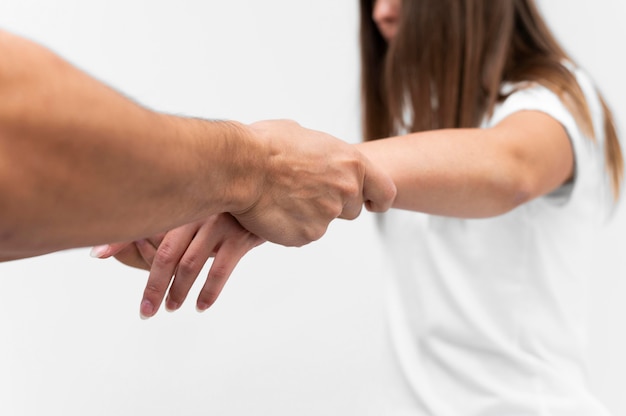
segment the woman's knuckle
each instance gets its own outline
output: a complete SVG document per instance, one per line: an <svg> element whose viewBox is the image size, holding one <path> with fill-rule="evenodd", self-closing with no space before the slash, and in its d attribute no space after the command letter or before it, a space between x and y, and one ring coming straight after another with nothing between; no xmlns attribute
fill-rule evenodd
<svg viewBox="0 0 626 416"><path fill-rule="evenodd" d="M188 275L197 273L201 269L201 265L196 256L184 256L180 261L178 266L178 270L179 274Z"/></svg>
<svg viewBox="0 0 626 416"><path fill-rule="evenodd" d="M215 280L221 280L228 277L228 268L224 265L214 265L211 270L211 278Z"/></svg>
<svg viewBox="0 0 626 416"><path fill-rule="evenodd" d="M160 295L165 292L166 286L161 284L157 282L150 282L146 285L145 289L145 293L147 294L151 294Z"/></svg>

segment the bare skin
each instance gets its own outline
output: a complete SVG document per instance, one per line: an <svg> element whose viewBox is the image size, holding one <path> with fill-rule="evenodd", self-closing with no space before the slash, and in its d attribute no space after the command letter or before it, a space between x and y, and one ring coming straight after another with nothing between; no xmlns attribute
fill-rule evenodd
<svg viewBox="0 0 626 416"><path fill-rule="evenodd" d="M501 215L531 200L555 190L572 178L574 169L574 153L565 129L556 120L541 112L523 111L512 115L491 129L455 129L426 132L362 143L356 146L393 178L398 192L392 207L438 215L466 218L481 218Z"/></svg>
<svg viewBox="0 0 626 416"><path fill-rule="evenodd" d="M331 136L304 128L291 121L268 121L249 126L234 122L218 122L172 116L152 111L132 101L77 69L50 51L28 40L0 31L0 133L0 259L5 260L28 257L70 248L95 245L116 241L133 241L164 232L224 212L230 212L253 233L266 240L286 245L303 245L323 235L330 221L338 217L353 219L359 214L362 204L375 211L385 211L396 196L393 182L353 147Z"/></svg>
<svg viewBox="0 0 626 416"><path fill-rule="evenodd" d="M427 132L373 141L356 145L371 160L386 171L396 184L397 192L393 207L439 215L467 218L480 218L501 215L537 197L549 193L572 178L574 163L574 156L566 132L558 122L543 113L524 111L512 115L491 129L456 129ZM114 256L123 263L150 271L140 310L141 316L147 318L155 315L167 292L165 307L172 312L181 306L204 264L211 256L215 258L196 304L198 310L205 310L214 303L236 265L243 256L262 241L229 218L211 218L194 225L203 232L193 232L189 229L178 229L151 239L149 244L144 241L102 247L97 255L103 258ZM215 251L213 247L225 247L220 251Z"/></svg>
<svg viewBox="0 0 626 416"><path fill-rule="evenodd" d="M392 207L396 208L461 218L481 218L501 215L535 198L547 194L573 178L574 156L566 131L556 120L540 112L524 111L512 115L491 129L452 129L419 133L367 142L355 146L394 180L397 191ZM121 262L150 270L148 285L143 300L160 302L173 278L172 288L178 287L176 267L168 264L173 263L181 265L189 262L183 256L198 257L192 248L203 245L180 237L175 232L165 249L139 243L108 247L101 253L104 258L115 254ZM372 17L386 41L392 41L397 33L401 10L401 0L376 0ZM250 248L245 240L239 251L230 256L225 253L213 263L231 265L226 269L230 273L233 267ZM179 289L169 291L166 307L171 310L178 308L184 299ZM205 304L201 293L197 305ZM206 225L215 227L212 218ZM208 277L206 285L214 285ZM168 245L173 243L177 248L173 250ZM142 303L142 315L147 311ZM156 261L157 257L169 259Z"/></svg>
<svg viewBox="0 0 626 416"><path fill-rule="evenodd" d="M196 305L197 311L204 311L214 304L239 261L248 251L264 242L264 240L246 230L230 214L217 214L207 219L184 225L167 233L129 243L113 244L94 248L93 255L102 258L114 256L121 262L130 266L150 271L140 306L140 316L144 319L154 316L165 299L166 310L173 311L179 309L205 264L210 258L214 258L202 289L197 298Z"/></svg>

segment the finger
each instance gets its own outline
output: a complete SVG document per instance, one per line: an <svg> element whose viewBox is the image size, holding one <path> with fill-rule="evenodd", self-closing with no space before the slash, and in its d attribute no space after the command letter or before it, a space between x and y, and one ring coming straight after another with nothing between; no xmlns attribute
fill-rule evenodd
<svg viewBox="0 0 626 416"><path fill-rule="evenodd" d="M365 201L365 205L368 210L374 212L384 212L391 208L396 196L397 191L394 183L390 177L381 169L376 166L367 159L365 159L365 173L363 185L363 197Z"/></svg>
<svg viewBox="0 0 626 416"><path fill-rule="evenodd" d="M155 236L151 237L147 239L148 242L155 247L159 247L161 243L167 234L168 233L163 233Z"/></svg>
<svg viewBox="0 0 626 416"><path fill-rule="evenodd" d="M345 204L342 212L338 218L352 220L356 218L360 215L362 208L363 204L363 200L360 198L353 198Z"/></svg>
<svg viewBox="0 0 626 416"><path fill-rule="evenodd" d="M151 268L159 245L154 245L151 240L147 239L143 239L135 242L135 247L145 263Z"/></svg>
<svg viewBox="0 0 626 416"><path fill-rule="evenodd" d="M145 288L142 301L140 307L140 315L143 320L151 317L158 311L180 259L191 241L197 229L197 225L190 224L171 231L167 234L159 246L154 256L147 284Z"/></svg>
<svg viewBox="0 0 626 416"><path fill-rule="evenodd" d="M203 226L198 231L180 260L177 267L174 279L169 290L165 304L167 310L174 311L178 309L182 305L199 274L213 252L218 241L215 236L219 237L222 234L217 230Z"/></svg>
<svg viewBox="0 0 626 416"><path fill-rule="evenodd" d="M132 244L132 242L125 242L123 243L115 243L96 246L92 247L90 254L92 257L104 259L113 256L124 249Z"/></svg>
<svg viewBox="0 0 626 416"><path fill-rule="evenodd" d="M220 248L217 253L208 273L207 279L198 297L197 304L197 310L200 312L204 311L213 305L219 296L237 264L243 256L253 248L263 243L264 240L248 232L243 243L230 240L226 241Z"/></svg>
<svg viewBox="0 0 626 416"><path fill-rule="evenodd" d="M130 244L123 249L119 251L115 255L115 259L128 266L146 270L150 270L150 264L147 263L135 244Z"/></svg>
<svg viewBox="0 0 626 416"><path fill-rule="evenodd" d="M344 197L346 200L339 218L351 220L358 217L362 209L364 198L363 191L365 166L360 166L359 174L358 178L359 182L357 183L352 182L344 186Z"/></svg>

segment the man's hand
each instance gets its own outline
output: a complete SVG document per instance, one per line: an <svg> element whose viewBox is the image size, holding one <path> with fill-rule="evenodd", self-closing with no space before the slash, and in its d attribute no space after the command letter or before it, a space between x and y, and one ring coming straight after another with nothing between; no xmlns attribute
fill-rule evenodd
<svg viewBox="0 0 626 416"><path fill-rule="evenodd" d="M269 241L288 246L300 246L318 239L325 233L329 223L335 218L354 219L360 214L363 204L371 211L382 212L390 208L396 194L395 184L382 170L376 167L352 146L327 134L307 129L292 121L279 120L258 122L250 126L254 135L268 146L269 158L264 164L264 176L256 197L246 209L230 213L249 231Z"/></svg>

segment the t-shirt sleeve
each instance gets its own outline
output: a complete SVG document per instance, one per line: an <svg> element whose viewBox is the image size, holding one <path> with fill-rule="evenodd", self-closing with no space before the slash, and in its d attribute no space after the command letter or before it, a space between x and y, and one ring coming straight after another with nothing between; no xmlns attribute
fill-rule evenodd
<svg viewBox="0 0 626 416"><path fill-rule="evenodd" d="M557 95L545 87L538 85L533 85L513 92L507 99L496 108L486 127L493 127L509 116L520 111L540 111L552 117L562 125L570 140L574 154L575 161L574 176L573 180L544 197L558 203L566 203L582 175L596 175L599 155L598 148L598 143L592 138L587 137L578 125L573 115ZM590 105L592 109L596 106Z"/></svg>

